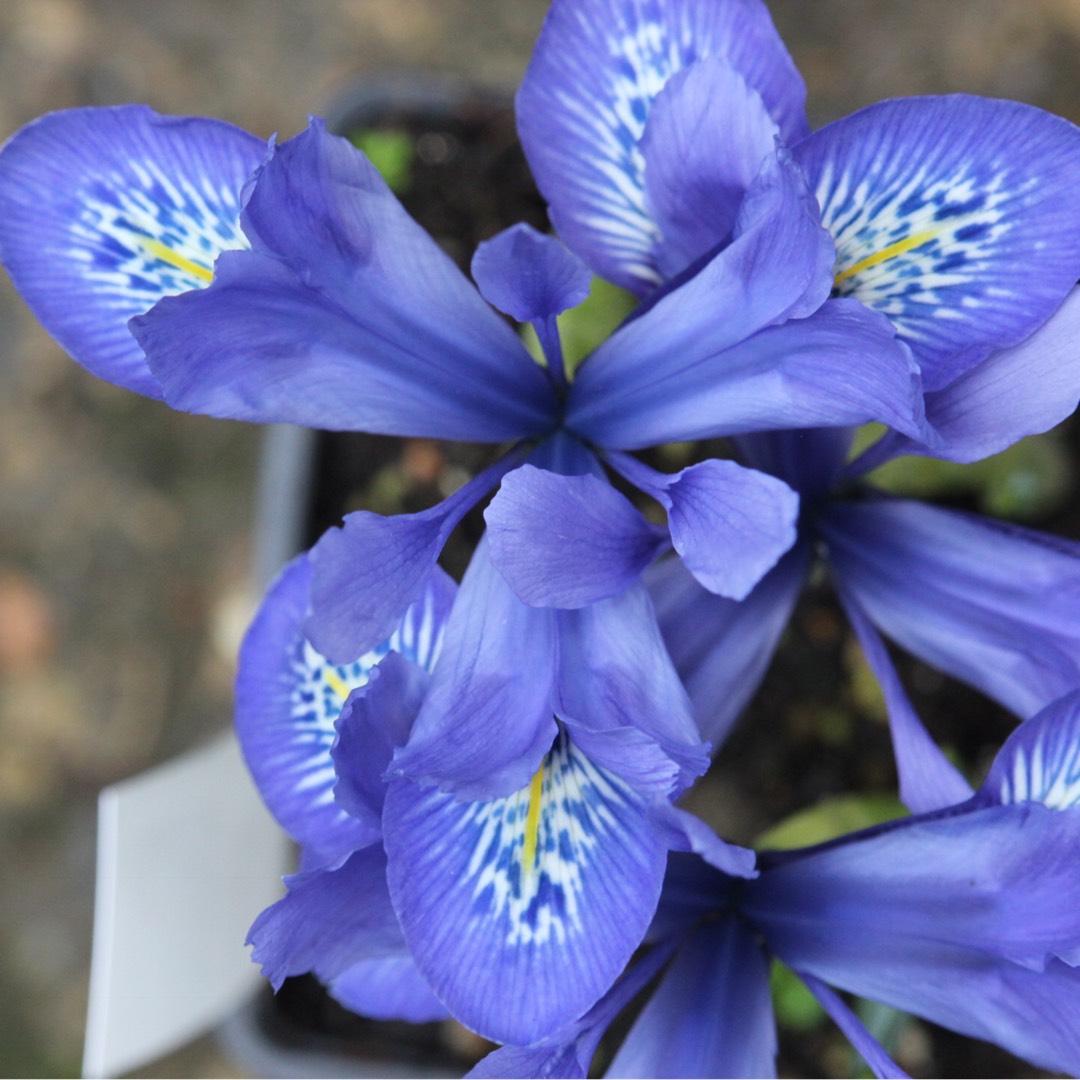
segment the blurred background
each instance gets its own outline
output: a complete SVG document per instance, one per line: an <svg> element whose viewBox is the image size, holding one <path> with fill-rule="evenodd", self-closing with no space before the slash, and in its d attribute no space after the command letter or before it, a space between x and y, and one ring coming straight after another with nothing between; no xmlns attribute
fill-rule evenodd
<svg viewBox="0 0 1080 1080"><path fill-rule="evenodd" d="M98 789L177 754L228 724L234 653L252 605L250 576L254 489L261 432L249 426L185 416L94 380L66 358L30 317L5 279L0 284L0 866L0 1076L77 1076L84 1028L92 914L95 805ZM521 75L547 5L543 0L183 0L6 0L0 7L0 139L46 110L145 101L162 112L219 116L261 136L293 134L359 77L400 69L455 73L510 92ZM1069 0L814 0L774 0L773 15L808 83L811 119L815 126L886 96L959 91L1019 99L1080 120L1080 2ZM206 1040L157 1066L160 1075L242 1075ZM1073 497L1067 466L1055 475L1059 500Z"/></svg>

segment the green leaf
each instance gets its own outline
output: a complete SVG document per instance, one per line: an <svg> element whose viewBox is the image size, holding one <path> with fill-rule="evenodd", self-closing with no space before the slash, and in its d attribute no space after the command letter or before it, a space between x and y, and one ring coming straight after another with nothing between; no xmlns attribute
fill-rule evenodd
<svg viewBox="0 0 1080 1080"><path fill-rule="evenodd" d="M837 796L826 799L812 807L789 816L762 834L755 843L755 848L788 849L811 846L907 815L907 810L894 795L866 793Z"/></svg>
<svg viewBox="0 0 1080 1080"><path fill-rule="evenodd" d="M404 132L393 130L364 129L354 132L350 137L350 141L365 154L382 176L392 191L399 194L408 189L412 179L412 167L415 157L414 137Z"/></svg>

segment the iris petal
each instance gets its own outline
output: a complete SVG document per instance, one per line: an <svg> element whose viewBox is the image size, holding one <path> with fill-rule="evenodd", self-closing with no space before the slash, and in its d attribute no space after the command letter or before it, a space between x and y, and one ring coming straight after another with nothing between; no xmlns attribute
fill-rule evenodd
<svg viewBox="0 0 1080 1080"><path fill-rule="evenodd" d="M0 253L17 287L44 326L76 360L99 377L154 398L163 394L127 324L129 319L147 312L162 297L204 288L212 277L215 259L222 251L249 246L240 226L241 190L266 153L266 143L230 125L211 120L162 116L143 106L75 109L46 115L18 132L0 152Z"/></svg>

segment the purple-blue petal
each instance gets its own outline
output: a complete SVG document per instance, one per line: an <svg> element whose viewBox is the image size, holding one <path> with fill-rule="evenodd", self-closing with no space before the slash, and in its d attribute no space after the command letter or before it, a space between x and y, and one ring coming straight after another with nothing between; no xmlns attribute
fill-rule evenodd
<svg viewBox="0 0 1080 1080"><path fill-rule="evenodd" d="M1072 210L1077 172L1080 168L1080 129L1060 118L1020 103L957 95L887 101L868 107L813 134L794 151L819 199L823 221L837 242L836 285L841 294L854 296L892 318L917 356L927 389L940 389L992 351L1022 342L1058 308L1080 275L1080 215Z"/></svg>
<svg viewBox="0 0 1080 1080"><path fill-rule="evenodd" d="M368 160L345 140L331 135L315 120L309 129L280 147L257 174L242 220L254 250L220 259L213 283L206 290L164 300L131 324L170 405L191 411L253 421L284 421L317 427L492 442L540 433L552 425L557 403L550 383L507 324L489 308L463 274L406 213Z"/></svg>
<svg viewBox="0 0 1080 1080"><path fill-rule="evenodd" d="M520 599L533 606L579 608L616 594L633 582L667 545L667 531L647 522L628 500L603 479L590 474L564 477L526 464L504 478L499 492L485 511L492 561Z"/></svg>
<svg viewBox="0 0 1080 1080"><path fill-rule="evenodd" d="M758 584L742 602L716 596L702 587L676 558L652 566L645 580L655 604L662 636L692 702L702 735L718 749L763 677L790 616L807 575L811 557L809 544L798 543Z"/></svg>
<svg viewBox="0 0 1080 1080"><path fill-rule="evenodd" d="M76 360L100 378L159 399L163 393L128 325L128 320L149 311L162 297L206 287L212 275L216 257L224 250L249 246L240 228L241 190L266 153L266 143L228 124L212 120L160 116L142 105L110 108L82 108L48 114L17 132L0 151L0 255L16 286L43 325Z"/></svg>
<svg viewBox="0 0 1080 1080"><path fill-rule="evenodd" d="M743 600L795 541L800 497L781 480L728 461L713 459L689 467L674 475L661 474L626 455L611 455L610 462L631 483L653 496L668 512L668 522L672 543L688 570L712 593Z"/></svg>
<svg viewBox="0 0 1080 1080"><path fill-rule="evenodd" d="M500 798L470 802L403 780L391 782L384 814L390 890L409 949L434 990L463 1022L487 1037L502 1042L529 1044L577 1018L607 991L641 941L654 911L664 871L666 850L661 832L650 826L647 801L619 778L592 764L564 731L544 757L534 778L517 791Z"/></svg>
<svg viewBox="0 0 1080 1080"><path fill-rule="evenodd" d="M422 1023L449 1018L448 1008L437 999L409 956L404 955L357 961L327 986L332 998L353 1012L378 1020L400 1020L412 1023Z"/></svg>
<svg viewBox="0 0 1080 1080"><path fill-rule="evenodd" d="M331 753L337 719L352 690L365 685L378 662L392 651L421 666L431 666L438 651L440 629L454 586L444 575L433 577L420 601L404 615L391 635L354 661L341 665L331 663L304 638L302 628L311 579L309 558L300 556L285 568L268 592L246 636L240 652L236 690L236 728L241 748L262 797L283 828L304 847L308 861L326 862L376 840L380 834L377 817L362 821L347 814L334 800L335 773Z"/></svg>
<svg viewBox="0 0 1080 1080"><path fill-rule="evenodd" d="M914 501L881 499L858 502L837 502L820 515L819 526L828 545L830 565L864 611L886 636L933 666L980 689L1024 718L1080 684L1080 544L971 514L931 507Z"/></svg>
<svg viewBox="0 0 1080 1080"><path fill-rule="evenodd" d="M725 60L708 56L675 74L657 96L647 121L642 142L646 204L660 231L660 240L655 255L656 265L665 279L671 278L731 236L743 199L764 160L774 151L779 130L758 93Z"/></svg>
<svg viewBox="0 0 1080 1080"><path fill-rule="evenodd" d="M629 5L618 0L558 1L551 8L517 97L518 126L525 151L560 235L598 274L639 292L647 291L661 279L654 255L663 242L645 197L645 161L639 147L654 100L669 79L701 57L716 56L728 62L762 98L786 138L793 141L806 133L804 84L774 27L764 4L754 0L720 4L665 0L647 5Z"/></svg>

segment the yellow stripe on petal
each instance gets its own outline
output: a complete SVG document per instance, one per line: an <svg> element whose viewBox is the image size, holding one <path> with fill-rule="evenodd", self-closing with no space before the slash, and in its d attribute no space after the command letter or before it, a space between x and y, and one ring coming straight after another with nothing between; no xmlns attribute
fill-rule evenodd
<svg viewBox="0 0 1080 1080"><path fill-rule="evenodd" d="M538 840L543 798L543 787L546 757L530 781L529 803L525 826L522 858L524 873L528 873L534 868Z"/></svg>
<svg viewBox="0 0 1080 1080"><path fill-rule="evenodd" d="M140 239L147 252L159 260L210 284L213 279L213 274L211 270L183 256L160 241L150 237L145 237Z"/></svg>
<svg viewBox="0 0 1080 1080"><path fill-rule="evenodd" d="M342 678L328 665L323 670L322 674L328 686L340 697L343 702L347 699L350 693L350 688Z"/></svg>
<svg viewBox="0 0 1080 1080"><path fill-rule="evenodd" d="M917 249L940 234L940 230L930 230L908 236L886 247L880 251L867 256L861 259L837 273L834 278L834 287L868 269L878 265L905 253Z"/></svg>

